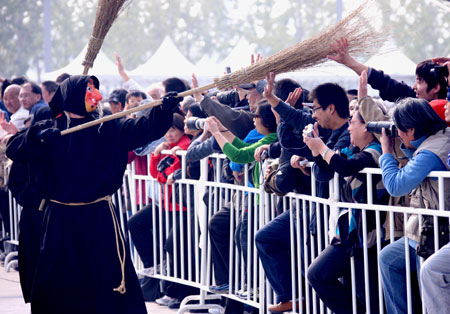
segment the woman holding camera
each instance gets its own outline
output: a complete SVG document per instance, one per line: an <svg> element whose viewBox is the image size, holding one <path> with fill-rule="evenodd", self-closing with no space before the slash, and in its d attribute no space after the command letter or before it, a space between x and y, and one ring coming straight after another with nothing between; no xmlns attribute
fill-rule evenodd
<svg viewBox="0 0 450 314"><path fill-rule="evenodd" d="M438 180L426 176L432 171L444 171L450 169L446 162L450 146L450 131L445 122L439 117L426 100L410 98L405 98L398 103L393 114L394 123L398 131L398 135L402 143L401 148L408 160L404 168L398 169L398 163L393 154L393 140L383 129L381 140L383 154L380 158L384 186L392 196L401 196L409 194L411 207L435 209L439 209ZM411 263L409 271L414 275L410 278L415 279L415 275L419 276L420 262L416 250L420 239L419 220L419 215L410 215L405 227L406 236L385 247L380 254L379 260L387 313L408 313L407 295L405 253L406 255L405 241L407 241L408 252ZM417 281L412 290L412 300L413 313L421 312L419 291ZM450 192L448 179L446 179L444 200L446 209L450 209Z"/></svg>
<svg viewBox="0 0 450 314"><path fill-rule="evenodd" d="M350 257L354 257L355 264L356 292L358 299L357 312L362 314L365 310L364 269L362 223L361 210L342 208L336 223L336 234L331 243L314 261L308 269L307 277L311 285L325 304L335 313L352 313L352 297L350 280L342 282L338 279L342 277L350 279ZM367 176L358 172L368 167L373 168L378 167L378 159L381 154L381 145L372 133L367 132L366 122L370 117L364 118L357 106L349 121L349 130L352 149L344 150L339 154L331 151L317 135L317 129L313 131L312 137L304 134L304 142L311 149L313 156L321 155L326 163L345 180L341 186L340 196L342 202L361 203L367 203ZM370 307L372 313L378 313L378 306L376 258L375 234L376 228L374 211L367 211L367 235L369 251L370 283ZM372 192L374 204L387 204L389 197L381 182L381 176L373 176ZM369 97L360 104L366 106L377 106ZM349 222L349 214L351 209L351 224ZM380 108L377 113L382 114Z"/></svg>

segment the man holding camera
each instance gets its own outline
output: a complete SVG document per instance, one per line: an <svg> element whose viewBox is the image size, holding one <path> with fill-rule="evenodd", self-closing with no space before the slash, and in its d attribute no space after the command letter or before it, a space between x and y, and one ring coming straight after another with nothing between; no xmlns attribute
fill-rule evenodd
<svg viewBox="0 0 450 314"><path fill-rule="evenodd" d="M327 142L328 151L341 149L349 146L350 142L349 134L347 129L349 112L348 105L348 99L344 90L339 85L328 83L320 85L311 91L310 96L314 103L313 114L296 109L288 105L273 94L273 86L276 76L271 72L267 80L268 83L264 91L264 96L283 121L290 125L303 128L309 124L315 124L315 131L318 135L320 126L320 135L330 128L332 132ZM289 221L290 211L286 211L260 229L255 236L255 243L266 275L277 296L277 304L271 306L267 309L272 312L280 312L289 311L293 309L291 288L290 243L289 234L285 232L289 227ZM316 175L319 184L318 195L322 197L328 197L327 185L334 172L325 162L326 167L315 167ZM315 162L321 164L321 156L315 156ZM324 180L327 184L322 184L319 180Z"/></svg>

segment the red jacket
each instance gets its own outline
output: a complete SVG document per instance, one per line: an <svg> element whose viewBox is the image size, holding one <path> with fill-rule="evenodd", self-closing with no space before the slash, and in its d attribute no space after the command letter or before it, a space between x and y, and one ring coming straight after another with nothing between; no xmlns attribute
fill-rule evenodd
<svg viewBox="0 0 450 314"><path fill-rule="evenodd" d="M160 154L156 156L152 153L150 161L150 173L152 177L156 178L159 183L163 184L167 182L167 177L171 174L176 170L181 168L181 162L178 156L174 155L166 155ZM170 184L168 187L168 200L163 199L165 195L164 190L164 184L162 190L162 194L159 199L164 200L164 206L169 208L169 211L172 211L173 207L171 200L172 200L172 187ZM177 143L170 144L170 149L178 145L182 150L187 150L190 143L190 140L188 136L184 135ZM168 157L167 156L174 158L174 162L163 171L159 172L157 168L158 163L163 159ZM176 204L176 211L180 210L180 205ZM187 210L184 206L182 210Z"/></svg>
<svg viewBox="0 0 450 314"><path fill-rule="evenodd" d="M128 164L135 160L135 174L138 175L146 175L148 174L147 167L147 156L137 156L133 151L129 151L131 152L128 152ZM140 206L140 189L142 192L142 199L145 205L149 202L146 198L146 184L145 180L137 180L136 178L136 204ZM139 181L141 181L141 183L139 186Z"/></svg>

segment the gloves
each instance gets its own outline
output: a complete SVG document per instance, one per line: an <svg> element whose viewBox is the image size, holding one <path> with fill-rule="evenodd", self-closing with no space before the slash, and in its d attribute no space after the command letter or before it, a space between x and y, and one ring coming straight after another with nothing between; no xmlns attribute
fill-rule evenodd
<svg viewBox="0 0 450 314"><path fill-rule="evenodd" d="M55 140L60 137L61 137L61 131L57 128L47 128L49 129L40 130L36 133L36 137L41 141L39 142L49 143Z"/></svg>
<svg viewBox="0 0 450 314"><path fill-rule="evenodd" d="M162 101L162 105L163 109L169 111L174 112L178 106L178 105L183 99L183 97L178 97L178 93L173 91L174 92L170 92L163 96Z"/></svg>

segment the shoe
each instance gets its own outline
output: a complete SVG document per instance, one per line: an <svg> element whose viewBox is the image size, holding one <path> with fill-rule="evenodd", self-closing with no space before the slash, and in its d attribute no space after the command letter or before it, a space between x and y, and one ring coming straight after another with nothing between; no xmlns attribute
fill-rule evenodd
<svg viewBox="0 0 450 314"><path fill-rule="evenodd" d="M210 286L210 288L209 288L212 293L221 294L225 294L229 292L229 284L221 284L223 285L214 286Z"/></svg>
<svg viewBox="0 0 450 314"><path fill-rule="evenodd" d="M268 307L269 312L276 313L282 313L288 311L292 311L293 306L292 301L288 301L284 302L281 302L275 305L272 305ZM299 303L297 300L297 304L296 308L299 309Z"/></svg>
<svg viewBox="0 0 450 314"><path fill-rule="evenodd" d="M145 276L151 276L155 275L155 267L153 266L151 267L145 268L138 271L138 274ZM161 268L161 264L158 264L156 268L156 273L161 274L163 269L164 271L166 267L166 262L165 260L163 261L163 265Z"/></svg>
<svg viewBox="0 0 450 314"><path fill-rule="evenodd" d="M182 303L177 300L176 302L169 305L168 308L171 309L179 309L181 304Z"/></svg>
<svg viewBox="0 0 450 314"><path fill-rule="evenodd" d="M208 313L213 314L223 314L223 311L219 310L221 309L214 308L210 308L208 311Z"/></svg>
<svg viewBox="0 0 450 314"><path fill-rule="evenodd" d="M165 306L170 306L170 305L178 302L179 303L177 298L172 298L166 295L161 298L155 300L155 301L158 305Z"/></svg>
<svg viewBox="0 0 450 314"><path fill-rule="evenodd" d="M250 291L246 290L242 290L237 296L242 299L248 299L248 295L250 295L249 298L252 299L253 297L253 289L250 289Z"/></svg>

